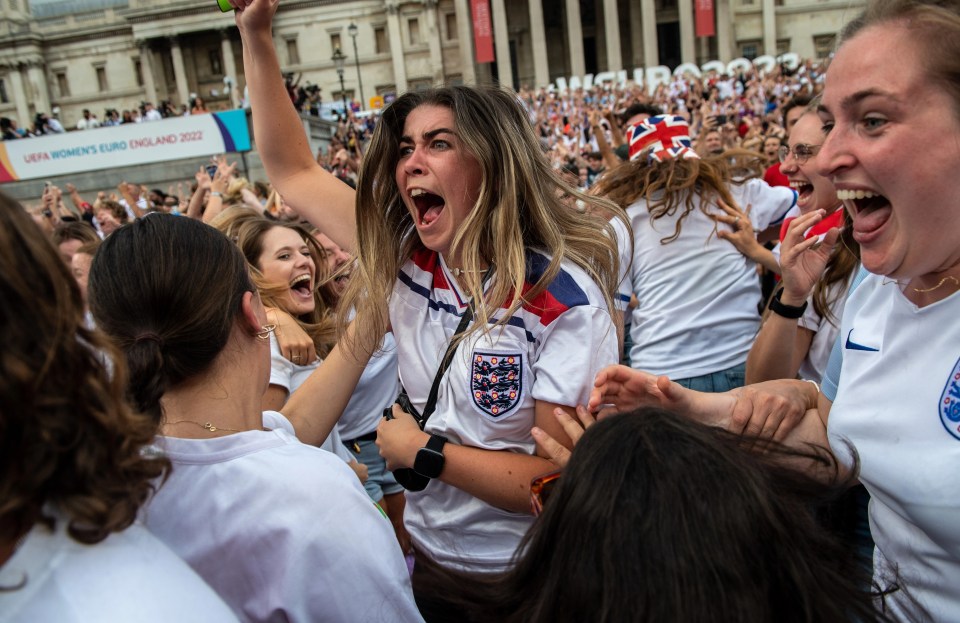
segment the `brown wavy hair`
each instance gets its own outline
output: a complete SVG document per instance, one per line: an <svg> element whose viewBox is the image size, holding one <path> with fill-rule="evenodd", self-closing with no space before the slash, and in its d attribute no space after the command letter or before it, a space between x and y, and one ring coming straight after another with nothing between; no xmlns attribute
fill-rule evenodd
<svg viewBox="0 0 960 623"><path fill-rule="evenodd" d="M246 220L236 229L236 243L243 254L250 268L251 279L259 291L264 305L284 310L279 297L289 290L289 284L269 282L263 275L259 264L263 249L263 240L266 233L275 228L285 228L295 231L309 249L315 265L315 279L313 295L315 306L312 312L295 317L302 328L312 338L319 358L325 358L336 342L337 331L335 311L324 299L322 285L329 281L330 277L324 249L319 245L307 229L298 224L273 221L263 218Z"/></svg>
<svg viewBox="0 0 960 623"><path fill-rule="evenodd" d="M156 430L149 418L132 410L123 397L128 374L120 354L101 332L86 327L79 289L56 249L21 206L0 193L0 340L3 344L0 369L0 539L12 540L39 521L52 526L54 518L44 513L44 506L50 504L67 518L69 535L81 543L94 544L132 524L140 507L169 467L168 460L143 454L141 449L153 439Z"/></svg>
<svg viewBox="0 0 960 623"><path fill-rule="evenodd" d="M742 182L742 173L753 171L759 154L745 150L728 150L719 155L702 158L671 158L661 162L649 162L643 156L619 166L600 179L595 192L625 209L641 198L646 200L651 221L680 212L673 234L662 239L661 243L666 244L678 238L682 230L682 223L685 217L697 208L709 215L708 209L720 199L731 205L735 203L728 189L728 184Z"/></svg>

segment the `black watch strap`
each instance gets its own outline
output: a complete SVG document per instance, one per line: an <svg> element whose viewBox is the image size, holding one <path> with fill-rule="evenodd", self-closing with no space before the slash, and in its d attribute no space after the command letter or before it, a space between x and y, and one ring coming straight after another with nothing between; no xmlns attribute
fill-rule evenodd
<svg viewBox="0 0 960 623"><path fill-rule="evenodd" d="M442 453L444 445L448 442L447 438L441 435L437 434L432 434L425 446L428 449L437 452Z"/></svg>
<svg viewBox="0 0 960 623"><path fill-rule="evenodd" d="M771 299L768 307L773 312L782 317L789 319L798 319L802 317L808 305L808 301L804 301L802 305L798 306L788 305L781 302L782 289L779 289Z"/></svg>

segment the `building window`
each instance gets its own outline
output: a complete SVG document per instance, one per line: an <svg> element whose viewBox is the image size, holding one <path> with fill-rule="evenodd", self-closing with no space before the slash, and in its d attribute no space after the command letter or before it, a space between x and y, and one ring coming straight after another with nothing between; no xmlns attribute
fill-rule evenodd
<svg viewBox="0 0 960 623"><path fill-rule="evenodd" d="M417 18L413 18L408 21L409 41L410 45L419 45L421 42L421 37L420 32L419 21Z"/></svg>
<svg viewBox="0 0 960 623"><path fill-rule="evenodd" d="M330 35L331 50L336 51L334 50L341 49L342 51L341 37L340 33L334 33Z"/></svg>
<svg viewBox="0 0 960 623"><path fill-rule="evenodd" d="M777 42L777 54L778 56L786 53L790 51L790 47L791 39L778 39Z"/></svg>
<svg viewBox="0 0 960 623"><path fill-rule="evenodd" d="M133 58L134 71L135 75L136 83L139 86L143 86L144 82L142 62L140 58Z"/></svg>
<svg viewBox="0 0 960 623"><path fill-rule="evenodd" d="M98 87L100 93L106 93L109 89L105 67L103 64L94 66L95 70Z"/></svg>
<svg viewBox="0 0 960 623"><path fill-rule="evenodd" d="M58 87L60 97L70 97L70 89L66 70L59 70L54 73L55 77L55 81Z"/></svg>
<svg viewBox="0 0 960 623"><path fill-rule="evenodd" d="M0 79L0 103L6 104L9 103L9 98L5 81L6 80Z"/></svg>
<svg viewBox="0 0 960 623"><path fill-rule="evenodd" d="M389 46L385 27L374 27L375 46L375 50L377 54L387 53L389 50Z"/></svg>
<svg viewBox="0 0 960 623"><path fill-rule="evenodd" d="M208 56L211 75L218 76L223 73L221 52L218 48L208 49Z"/></svg>
<svg viewBox="0 0 960 623"><path fill-rule="evenodd" d="M446 37L446 41L454 41L458 39L456 13L447 13L445 15Z"/></svg>
<svg viewBox="0 0 960 623"><path fill-rule="evenodd" d="M296 38L288 38L286 41L287 60L289 65L297 65L301 63L298 46L298 42Z"/></svg>
<svg viewBox="0 0 960 623"><path fill-rule="evenodd" d="M831 34L827 35L814 36L814 46L816 57L819 59L823 59L828 58L835 48L835 34Z"/></svg>
<svg viewBox="0 0 960 623"><path fill-rule="evenodd" d="M414 79L409 81L409 91L421 92L425 91L431 88L432 84L431 79Z"/></svg>
<svg viewBox="0 0 960 623"><path fill-rule="evenodd" d="M741 56L749 60L752 60L758 56L759 50L761 45L761 41L750 41L748 42L744 42L740 44L741 52Z"/></svg>

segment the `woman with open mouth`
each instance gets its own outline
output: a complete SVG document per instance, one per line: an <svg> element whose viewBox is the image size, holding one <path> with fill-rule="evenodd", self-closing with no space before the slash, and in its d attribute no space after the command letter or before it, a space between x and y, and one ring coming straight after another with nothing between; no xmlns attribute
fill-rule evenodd
<svg viewBox="0 0 960 623"><path fill-rule="evenodd" d="M688 392L664 378L619 367L602 372L591 405L610 403L621 409L651 401L677 408L696 418L739 430L758 431L806 449L812 443L829 447L870 493L869 517L874 542L874 581L881 590L893 590L883 598L882 610L896 620L956 621L960 607L960 481L955 476L960 466L960 249L960 219L958 213L960 150L960 4L933 0L873 0L841 33L840 44L827 72L818 115L826 135L817 157L817 172L831 180L844 204L865 271L856 276L845 305L838 338L819 392L812 382L772 381L717 396ZM821 275L840 234L833 228L822 241L814 237L796 244L797 266L808 275Z"/></svg>
<svg viewBox="0 0 960 623"><path fill-rule="evenodd" d="M235 1L259 147L270 179L293 207L342 247L357 248L358 261L340 311L356 307L356 349L364 355L378 348L389 325L394 333L406 411L396 404L379 426L377 443L391 470L409 475L405 523L417 553L445 565L480 572L498 572L509 566L521 539L533 521L529 497L530 479L553 468L536 447L534 435L543 430L564 437L553 410L585 401L597 370L618 360L618 330L613 319L619 270L615 235L607 217L625 217L613 203L586 195L558 178L543 155L527 114L515 95L496 88L449 87L402 95L384 110L363 162L356 194L317 165L305 143L295 110L282 96L282 79L270 33L275 2ZM419 604L427 619L456 617L440 595L431 595L413 574ZM559 198L560 189L593 209L583 215L564 206Z"/></svg>
<svg viewBox="0 0 960 623"><path fill-rule="evenodd" d="M299 352L291 355L290 360L283 355L276 332L270 333L271 361L271 373L270 384L263 398L262 406L264 410L279 410L287 400L320 365L335 343L335 328L331 310L322 299L320 283L327 279L325 252L301 225L254 218L238 228L236 242L251 268L251 275L265 306L286 313L312 339L318 358L307 362L307 356ZM340 457L351 467L362 481L366 479L366 470L343 447L338 431L335 426L320 447Z"/></svg>

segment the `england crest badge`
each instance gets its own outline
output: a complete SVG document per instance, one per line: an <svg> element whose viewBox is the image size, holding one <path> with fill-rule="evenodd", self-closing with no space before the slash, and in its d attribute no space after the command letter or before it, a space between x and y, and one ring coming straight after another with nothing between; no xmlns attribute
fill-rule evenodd
<svg viewBox="0 0 960 623"><path fill-rule="evenodd" d="M960 440L960 359L957 360L948 378L941 396L939 404L939 411L941 422L950 434Z"/></svg>
<svg viewBox="0 0 960 623"><path fill-rule="evenodd" d="M482 412L494 418L499 418L513 411L520 403L523 386L521 354L489 353L474 351L473 355L471 375L471 392L474 403Z"/></svg>

